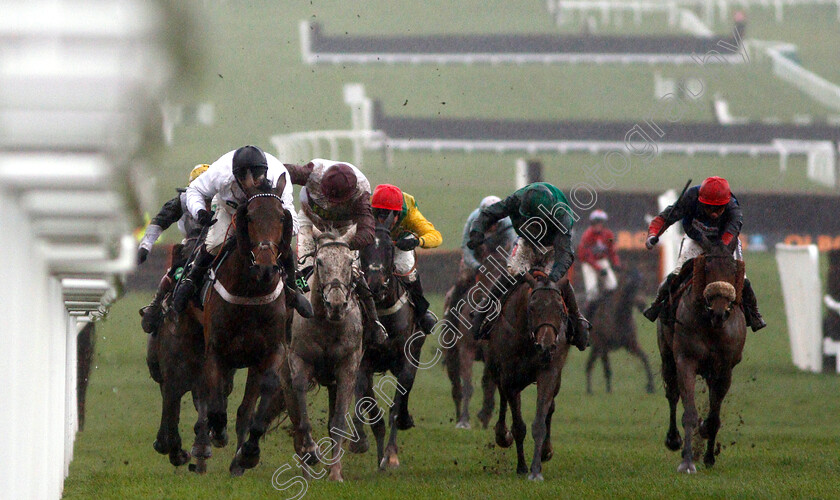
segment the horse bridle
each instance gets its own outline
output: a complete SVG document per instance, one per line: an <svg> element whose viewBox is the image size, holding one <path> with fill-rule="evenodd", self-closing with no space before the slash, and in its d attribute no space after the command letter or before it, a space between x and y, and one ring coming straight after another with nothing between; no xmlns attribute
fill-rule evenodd
<svg viewBox="0 0 840 500"><path fill-rule="evenodd" d="M356 286L355 280L351 280L351 284L342 283L339 279L335 279L327 283L320 283L319 279L318 291L323 301L327 302L326 294L331 289L336 288L340 290L346 289L345 296L345 300L349 301L352 293ZM350 249L349 244L343 241L335 240L317 244L317 248L313 256L317 257L317 250L327 247L334 246L341 246Z"/></svg>
<svg viewBox="0 0 840 500"><path fill-rule="evenodd" d="M266 250L273 251L272 255L274 263L278 261L280 257L280 249L278 244L273 241L261 241L251 247L250 253L251 267L256 266L256 256L260 253ZM246 208L254 200L258 198L274 198L282 204L283 202L281 197L272 193L259 193L248 198L246 202Z"/></svg>
<svg viewBox="0 0 840 500"><path fill-rule="evenodd" d="M384 264L372 265L367 266L367 271L379 272L383 272L385 278L382 287L382 295L379 297L375 297L376 302L380 302L386 296L393 276L393 254L391 264L387 269ZM390 241L390 232L384 229L377 228L376 233L384 232L384 237Z"/></svg>
<svg viewBox="0 0 840 500"><path fill-rule="evenodd" d="M559 328L551 322L545 321L535 325L532 324L531 315L528 316L529 333L532 340L536 342L536 332L542 327L547 326L554 330L556 336L555 341L552 345L553 349L559 344L560 334ZM545 285L532 287L529 297L530 301L530 294L539 291L543 291L547 290L557 294L560 296L560 302L563 306L563 316L568 319L568 310L562 295L562 291L556 288Z"/></svg>

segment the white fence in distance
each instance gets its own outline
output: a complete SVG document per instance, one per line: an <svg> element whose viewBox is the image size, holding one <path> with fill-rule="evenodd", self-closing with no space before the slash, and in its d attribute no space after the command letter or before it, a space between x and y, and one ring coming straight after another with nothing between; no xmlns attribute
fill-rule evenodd
<svg viewBox="0 0 840 500"><path fill-rule="evenodd" d="M818 373L822 371L823 355L823 336L821 312L821 282L819 274L819 253L816 245L801 246L776 244L776 257L783 295L793 363L798 369Z"/></svg>

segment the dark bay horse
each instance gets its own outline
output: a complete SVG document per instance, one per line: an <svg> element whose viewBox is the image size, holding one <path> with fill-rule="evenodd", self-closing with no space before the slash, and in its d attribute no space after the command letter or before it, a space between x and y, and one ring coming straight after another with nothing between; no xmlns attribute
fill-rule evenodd
<svg viewBox="0 0 840 500"><path fill-rule="evenodd" d="M601 359L605 376L606 392L611 392L611 371L609 353L624 347L633 355L641 360L647 379L646 390L649 394L654 392L653 375L646 355L638 341L636 324L633 318L633 309L644 306L643 298L639 293L642 283L642 275L638 270L633 269L619 275L619 287L613 292L601 291L602 295L587 309L587 317L591 320L590 347L589 357L586 364L586 392L592 394L591 373L596 360Z"/></svg>
<svg viewBox="0 0 840 500"><path fill-rule="evenodd" d="M284 175L275 189L255 181L249 175L244 184L247 201L239 207L234 219L236 246L216 269L216 279L208 293L204 307L204 326L205 360L203 372L203 388L198 405L198 421L196 425L196 443L192 451L197 460L196 469L201 473L206 469L205 461L210 455L211 437L214 445L225 446L227 439L226 433L227 415L226 374L237 368L250 368L243 401L236 414L237 451L230 467L231 474L239 475L259 462L259 440L265 433L271 417L276 414L283 401L280 386L280 367L285 362L286 350L287 314L283 276L277 261L291 251L292 215L283 208L281 197L286 180Z"/></svg>
<svg viewBox="0 0 840 500"><path fill-rule="evenodd" d="M526 432L526 427L521 414L521 392L535 381L537 386L536 414L532 426L535 447L530 469L529 480L542 480L542 462L550 460L553 454L550 437L551 421L555 408L554 399L560 388L561 374L569 349L566 336L569 318L560 285L547 279L544 273L535 270L536 278L530 273L524 276L524 281L510 295L501 308L500 316L491 328L486 360L489 371L498 387L500 395L499 418L495 427L496 443L502 447L509 447L515 438L517 450L517 474L524 474L529 472L525 462L523 445ZM512 435L508 430L505 421L509 403L512 417Z"/></svg>
<svg viewBox="0 0 840 500"><path fill-rule="evenodd" d="M482 251L480 259L484 271L477 271L474 280L469 288L460 292L458 283L448 291L444 305L446 324L454 326L460 335L452 348L445 350L444 365L452 386L451 392L455 407L456 428L468 430L471 426L470 421L469 404L473 393L472 372L475 361L484 361L485 357L486 342L476 341L470 330L469 323L462 320L469 317L473 309L470 304L477 304L484 298L484 290L489 290L495 279L492 273L507 272L502 267L506 261L512 245L506 247L494 246L490 242L481 246ZM482 407L477 416L483 427L487 429L495 406L494 398L496 387L485 364L481 380L483 399Z"/></svg>
<svg viewBox="0 0 840 500"><path fill-rule="evenodd" d="M377 460L381 469L399 466L397 439L397 430L406 430L414 427L414 421L408 409L409 394L413 386L425 336L415 324L414 308L409 299L407 289L394 273L394 244L388 229L381 224L376 227L375 242L360 251L360 260L367 284L373 294L379 318L389 335L386 343L368 346L365 351L360 365L356 388L357 401L374 397L373 374L390 372L397 380L388 384L395 385L394 396L390 401L389 419L390 431L387 447L383 444L386 428L383 420L368 412L366 420L371 423L377 446ZM361 453L367 451L368 445L360 416L354 414L355 424L361 439L350 443L350 451Z"/></svg>
<svg viewBox="0 0 840 500"><path fill-rule="evenodd" d="M309 283L311 290L309 294L314 316L308 319L295 315L292 325L292 337L288 352L288 363L284 363L282 377L289 416L293 424L295 452L302 460L313 466L319 459L330 467L329 480L343 481L341 458L345 439L359 439L358 431L349 412L355 409L352 404L359 366L362 356L362 321L360 305L354 289L353 264L355 257L348 244L355 232L355 226L341 236L314 228L313 235L316 243L314 271ZM315 443L312 437L306 394L313 381L327 387L329 399L329 436ZM348 434L348 424L353 427ZM333 453L327 458L329 449Z"/></svg>
<svg viewBox="0 0 840 500"><path fill-rule="evenodd" d="M696 468L693 462L692 434L696 427L699 435L708 441L703 460L707 468L715 464L715 441L721 423L720 412L722 403L731 383L733 369L741 360L746 334L746 321L740 304L744 280L744 263L733 258L733 248L704 241L702 245L706 253L683 265L692 266L693 274L690 284L685 288L678 302L674 326L665 324L659 318L657 331L666 395L670 408L670 421L665 443L668 448L675 451L683 445L682 460L677 471L687 473L696 473ZM705 420L699 420L695 402L695 381L698 374L706 380L709 391L709 412ZM683 405L684 446L676 424L676 405L681 397Z"/></svg>

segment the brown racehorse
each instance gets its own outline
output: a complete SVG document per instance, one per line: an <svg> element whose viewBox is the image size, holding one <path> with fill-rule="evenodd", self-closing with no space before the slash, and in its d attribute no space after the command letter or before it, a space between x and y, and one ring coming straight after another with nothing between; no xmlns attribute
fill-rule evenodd
<svg viewBox="0 0 840 500"><path fill-rule="evenodd" d="M206 470L205 460L210 456L210 442L220 447L226 444L227 404L225 375L234 369L250 367L242 405L237 413L236 427L238 442L237 452L230 466L231 475L239 475L259 462L259 442L283 398L280 388L280 367L285 363L286 349L287 314L283 276L278 261L291 250L292 215L283 208L281 197L287 177L282 177L276 188L254 182L250 175L243 185L248 200L239 207L235 216L236 246L216 269L216 280L205 301L204 321L205 360L203 374L203 390L198 405L198 421L196 425L196 443L193 449L198 473ZM261 399L255 413L254 408L257 397Z"/></svg>
<svg viewBox="0 0 840 500"><path fill-rule="evenodd" d="M397 430L406 430L415 426L408 408L409 395L414 383L425 335L415 325L414 307L408 299L407 289L394 273L394 244L388 229L380 224L375 229L375 241L360 251L360 263L377 308L378 316L388 333L388 338L384 343L367 346L360 364L356 387L357 406L367 398L376 398L372 379L375 373L391 372L396 378L396 387L389 414L390 434L386 448L384 443L385 427L384 419L369 412L367 420L370 424L377 443L377 462L381 469L399 466L397 439ZM368 445L361 418L354 413L355 424L361 439L351 442L349 450L356 453L367 452Z"/></svg>
<svg viewBox="0 0 840 500"><path fill-rule="evenodd" d="M484 270L476 270L474 281L468 289L461 291L459 284L455 285L447 294L444 305L444 321L458 330L460 336L453 347L445 350L444 359L446 371L452 386L451 394L455 404L456 420L456 428L467 429L471 428L470 421L469 404L473 393L472 372L474 361L484 361L485 357L486 342L477 342L471 332L469 323L463 320L469 318L473 309L470 304L478 304L483 298L483 290L489 290L495 279L493 270L500 267L510 253L510 244L505 247L494 246L485 243L480 249L492 248L490 252L482 251L480 261ZM494 399L496 387L485 364L481 380L483 399L482 407L477 416L484 428L488 427L495 405ZM459 282L463 281L463 277L459 277Z"/></svg>
<svg viewBox="0 0 840 500"><path fill-rule="evenodd" d="M731 383L733 367L740 362L746 335L745 317L740 306L744 275L744 263L733 258L733 248L704 241L702 245L706 253L683 265L693 267L692 282L684 290L678 303L673 327L658 320L658 338L666 394L670 407L670 422L665 443L668 448L675 451L683 445L682 460L678 468L678 472L695 473L696 468L693 462L692 434L696 427L702 438L708 439L703 461L708 468L715 464L715 441L721 423L720 412L722 403ZM704 377L709 389L709 412L705 420L699 420L695 402L695 380L697 375ZM676 405L681 397L683 402L684 446L676 424Z"/></svg>
<svg viewBox="0 0 840 500"><path fill-rule="evenodd" d="M602 291L602 296L586 311L592 326L590 337L590 351L585 370L587 393L592 394L591 373L596 360L601 359L605 376L606 392L611 392L611 373L609 353L620 348L624 348L641 360L647 379L646 390L649 394L654 392L653 376L647 356L638 342L636 324L633 318L633 309L644 306L643 298L639 294L642 282L642 275L638 270L633 269L619 275L619 287L611 292Z"/></svg>
<svg viewBox="0 0 840 500"><path fill-rule="evenodd" d="M529 472L525 462L523 444L527 428L521 416L521 392L535 381L537 386L537 406L532 428L535 447L528 480L542 480L542 462L549 460L553 454L550 437L551 421L555 408L554 399L560 388L561 374L569 349L566 336L568 325L568 314L561 290L561 284L549 281L544 273L535 270L536 278L529 273L524 276L525 281L514 290L502 306L500 316L491 327L486 362L491 375L498 386L500 395L499 418L495 427L496 443L502 447L509 447L515 438L517 450L517 474L524 474ZM512 434L508 431L505 421L508 403L512 413Z"/></svg>

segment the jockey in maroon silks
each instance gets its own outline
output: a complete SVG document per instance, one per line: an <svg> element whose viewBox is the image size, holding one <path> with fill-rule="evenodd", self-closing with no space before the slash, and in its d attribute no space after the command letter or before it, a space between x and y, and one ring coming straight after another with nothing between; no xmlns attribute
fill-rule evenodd
<svg viewBox="0 0 840 500"><path fill-rule="evenodd" d="M742 211L737 200L731 193L729 183L721 177L709 177L700 185L689 188L677 202L664 210L650 223L646 247L651 250L658 242L659 235L673 223L681 221L685 234L681 245L676 267L666 278L660 287L656 299L644 313L645 317L654 322L663 313L667 313L665 306L676 282L682 266L685 262L704 253L700 243L704 237L712 241L720 241L727 246L739 237L743 220ZM758 310L756 297L749 280L745 278L742 297L747 324L755 331L767 326ZM737 260L743 260L740 240L733 254Z"/></svg>
<svg viewBox="0 0 840 500"><path fill-rule="evenodd" d="M619 257L615 249L615 237L613 232L605 226L608 216L603 210L594 210L589 217L591 224L584 232L578 247L577 256L580 261L587 303L592 305L599 295L599 280L603 283L604 292L613 292L619 285L614 271L620 267Z"/></svg>

